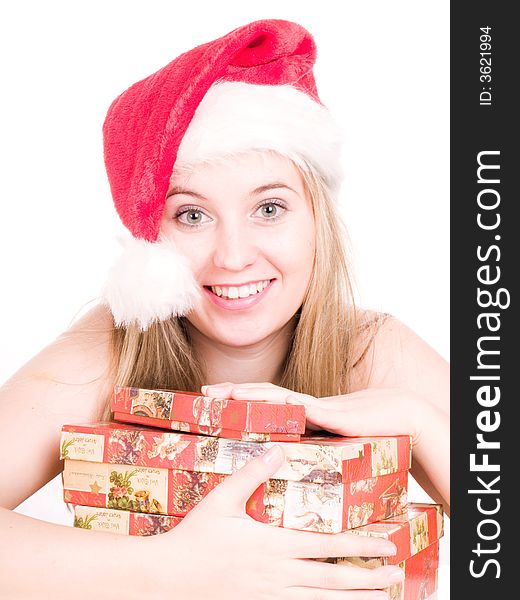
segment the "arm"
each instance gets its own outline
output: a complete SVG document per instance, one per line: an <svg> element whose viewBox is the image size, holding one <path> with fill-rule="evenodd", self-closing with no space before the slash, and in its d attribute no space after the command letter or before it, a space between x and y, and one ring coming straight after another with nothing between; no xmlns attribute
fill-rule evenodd
<svg viewBox="0 0 520 600"><path fill-rule="evenodd" d="M59 444L61 428L64 423L81 423L98 421L103 408L104 399L108 397L110 389L109 365L109 338L112 322L108 313L101 307L96 307L71 328L27 363L0 388L0 452L3 476L9 485L0 486L0 507L14 508L61 471L62 465L59 459Z"/></svg>
<svg viewBox="0 0 520 600"><path fill-rule="evenodd" d="M288 600L334 597L341 593L342 597L360 598L359 592L348 593L342 590L364 590L363 598L374 600L389 597L376 591L402 580L405 572L395 566L385 566L373 569L303 560L308 557L326 558L330 556L382 556L395 554L395 545L385 540L347 533L334 535L284 529L256 522L245 514L245 503L256 488L275 473L283 461L283 452L275 445L267 454L251 461L239 472L228 478L199 503L177 527L170 532L150 537L136 537L77 529L45 523L0 508L0 528L3 534L0 549L0 589L4 598L67 600L72 597L82 600L110 600L114 598L158 600L163 599L224 600L282 598Z"/></svg>
<svg viewBox="0 0 520 600"><path fill-rule="evenodd" d="M2 541L0 545L0 596L12 598L93 598L113 598L118 595L113 583L121 569L121 558L143 552L143 546L137 547L137 539L56 525L24 516L6 509L14 508L62 470L62 464L59 458L59 444L61 428L64 423L92 422L99 419L110 384L108 373L109 334L112 324L109 314L101 307L97 307L27 363L0 388L0 452L4 482L9 484L0 486L0 526ZM147 573L143 572L138 582L119 582L125 597L147 597Z"/></svg>
<svg viewBox="0 0 520 600"><path fill-rule="evenodd" d="M148 553L147 540L127 536L90 531L52 524L25 516L0 507L0 527L2 539L0 546L0 586L2 598L34 599L51 598L58 600L68 600L73 597L79 600L125 598L159 598L149 593L153 588L152 569L139 569L139 576L128 578L125 566L130 557L137 557Z"/></svg>
<svg viewBox="0 0 520 600"><path fill-rule="evenodd" d="M444 505L449 515L450 483L450 438L449 433L450 395L449 364L409 328L394 318L388 318L377 333L361 368L368 380L365 388L393 388L412 393L401 409L409 413L408 418L412 421L410 433L414 434L412 458L412 475L431 497Z"/></svg>
<svg viewBox="0 0 520 600"><path fill-rule="evenodd" d="M447 363L430 347L414 333L394 318L389 318L380 326L365 352L366 339L360 341L362 360L357 364L353 377L352 393L342 395L320 398L298 393L267 383L234 384L230 382L203 387L202 392L212 396L251 400L263 400L305 404L308 429L323 429L345 436L411 435L413 439L412 474L427 492L449 512L449 371Z"/></svg>

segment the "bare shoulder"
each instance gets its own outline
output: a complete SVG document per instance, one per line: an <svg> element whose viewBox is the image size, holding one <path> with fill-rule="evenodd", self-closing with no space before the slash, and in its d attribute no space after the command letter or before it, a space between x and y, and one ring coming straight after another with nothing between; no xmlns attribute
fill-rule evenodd
<svg viewBox="0 0 520 600"><path fill-rule="evenodd" d="M419 393L447 411L449 403L449 364L431 346L409 327L393 316L369 312L364 312L364 320L368 325L360 329L359 346L362 351L361 357L355 368L354 384L357 389L382 387L405 388Z"/></svg>
<svg viewBox="0 0 520 600"><path fill-rule="evenodd" d="M113 321L108 309L100 305L90 310L35 356L18 371L8 383L15 381L24 381L29 378L42 380L46 379L77 386L103 377L103 373L108 370L109 362L111 333L113 329Z"/></svg>
<svg viewBox="0 0 520 600"><path fill-rule="evenodd" d="M98 421L111 387L111 358L110 343L113 324L110 313L104 307L98 306L91 310L19 369L0 389L0 409L2 413L0 424L0 453L8 481L17 483L0 489L0 506L14 507L58 473L61 467L59 459L59 439L62 425L66 423L80 423Z"/></svg>

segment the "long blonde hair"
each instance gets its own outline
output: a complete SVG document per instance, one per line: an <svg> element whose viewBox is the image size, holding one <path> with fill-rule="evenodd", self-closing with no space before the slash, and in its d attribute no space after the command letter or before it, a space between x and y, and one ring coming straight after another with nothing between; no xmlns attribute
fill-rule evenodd
<svg viewBox="0 0 520 600"><path fill-rule="evenodd" d="M309 285L301 307L296 313L293 334L282 369L279 385L291 390L321 397L349 393L352 371L368 346L375 323L359 317L355 304L346 251L346 231L323 178L308 164L305 169L297 167L304 180L314 213L316 232L316 251L314 267ZM201 385L206 384L203 366L192 345L185 317L177 317L153 324L145 333L136 326L113 329L111 339L113 366L113 380L116 385L191 391L199 391ZM110 413L108 405L104 417L109 419ZM360 352L359 339L364 340Z"/></svg>

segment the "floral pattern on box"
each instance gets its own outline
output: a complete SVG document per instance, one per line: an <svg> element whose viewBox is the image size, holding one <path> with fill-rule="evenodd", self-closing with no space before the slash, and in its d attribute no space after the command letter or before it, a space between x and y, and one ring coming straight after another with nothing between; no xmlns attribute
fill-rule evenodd
<svg viewBox="0 0 520 600"><path fill-rule="evenodd" d="M264 441L298 440L305 430L305 408L301 405L294 405L268 402L257 402L215 398L194 393L169 390L155 390L116 386L112 398L112 409L117 419L124 422L141 423L163 428L231 438Z"/></svg>
<svg viewBox="0 0 520 600"><path fill-rule="evenodd" d="M61 446L61 458L176 469L230 474L239 469L251 459L267 451L272 444L171 432L113 422L88 425L64 425L62 429ZM379 459L374 462L372 448L374 442L381 443L381 447L393 446L397 447L397 460L393 465L394 472L401 472L410 469L410 436L399 436L392 438L355 438L316 436L303 437L299 443L281 443L285 456L285 462L273 478L312 483L339 484L368 480L381 471ZM389 456L388 452L375 451L378 456ZM370 485L366 481L357 485Z"/></svg>
<svg viewBox="0 0 520 600"><path fill-rule="evenodd" d="M209 472L200 472L81 461L66 459L63 475L64 498L69 503L152 514L163 514L183 516L193 508L213 489L228 476ZM338 484L334 485L271 479L258 488L247 503L247 513L255 519L272 525L295 529L328 533L337 533L358 525L378 520L386 516L389 507L384 498L388 488L400 488L407 483L407 471L380 476L374 484L360 486L351 493L351 485ZM401 511L401 506L396 504L393 509Z"/></svg>

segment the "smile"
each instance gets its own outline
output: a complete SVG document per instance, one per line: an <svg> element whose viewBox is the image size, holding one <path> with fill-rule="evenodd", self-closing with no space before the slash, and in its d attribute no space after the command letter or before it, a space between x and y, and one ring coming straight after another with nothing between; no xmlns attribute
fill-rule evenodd
<svg viewBox="0 0 520 600"><path fill-rule="evenodd" d="M272 280L265 280L244 284L237 286L204 286L204 291L211 302L222 309L234 311L246 310L251 308L261 301L270 291L276 281L275 279Z"/></svg>
<svg viewBox="0 0 520 600"><path fill-rule="evenodd" d="M271 280L260 281L244 284L237 286L207 286L214 294L220 297L231 299L246 298L253 295L260 294L269 284Z"/></svg>

